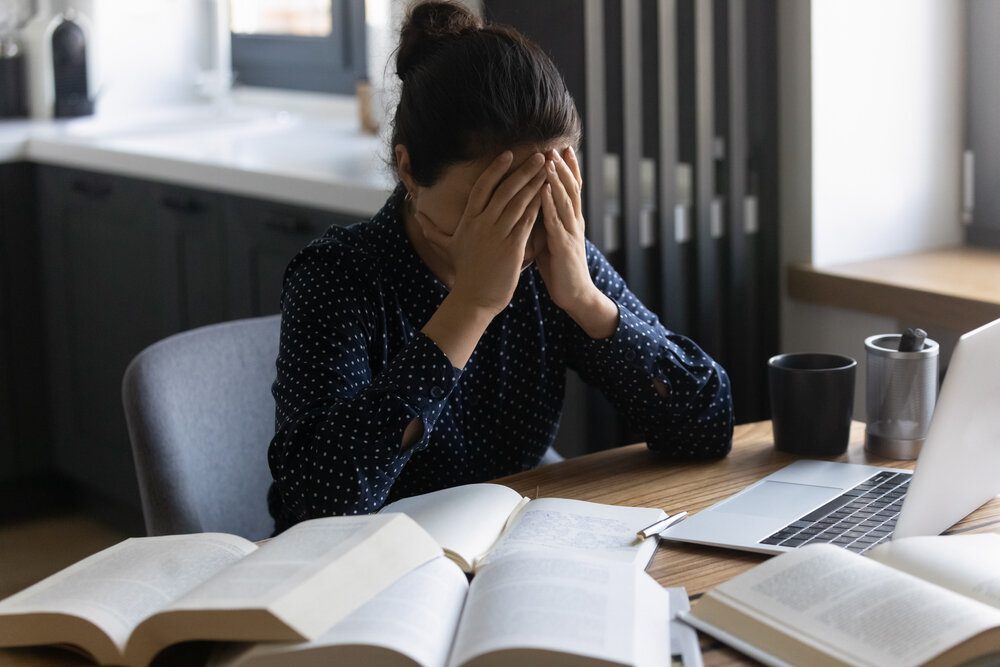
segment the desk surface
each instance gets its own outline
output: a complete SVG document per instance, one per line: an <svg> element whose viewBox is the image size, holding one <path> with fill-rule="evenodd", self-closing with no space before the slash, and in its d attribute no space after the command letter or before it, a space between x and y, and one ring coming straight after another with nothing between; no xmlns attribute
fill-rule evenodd
<svg viewBox="0 0 1000 667"><path fill-rule="evenodd" d="M527 496L572 498L610 504L659 507L670 513L683 510L693 513L705 508L799 458L773 449L770 421L737 426L732 453L723 460L700 463L680 463L664 461L639 444L583 456L497 480ZM749 569L767 558L760 554L662 541L647 572L664 586L684 586L693 599L719 584ZM1000 499L994 499L950 529L947 533L1000 532ZM864 423L856 422L853 427L849 449L845 455L828 459L848 462L912 469L915 462L889 460L867 455L863 447ZM706 665L748 664L748 659L703 636L702 646Z"/></svg>
<svg viewBox="0 0 1000 667"><path fill-rule="evenodd" d="M773 450L770 421L737 426L732 453L723 460L700 463L680 463L664 461L639 444L583 456L497 480L529 496L573 498L611 504L660 507L669 512L684 510L695 513L798 458ZM691 598L697 598L707 590L763 561L766 556L738 551L662 542L647 571L664 586L685 586ZM0 665L16 664L28 667L43 667L91 664L59 649L39 648L20 650L0 650ZM1000 499L994 499L952 528L948 533L1000 532ZM855 423L848 452L842 456L829 459L911 469L913 462L887 460L868 456L862 447L864 424ZM750 664L746 658L709 638L701 637L705 665L711 666ZM181 645L180 650L191 650L193 655L203 659L203 647ZM181 652L171 664L193 664Z"/></svg>
<svg viewBox="0 0 1000 667"><path fill-rule="evenodd" d="M793 265L788 268L788 289L791 297L802 301L889 316L906 321L935 323L958 331L971 330L1000 316L1000 251L983 248L958 247L834 266Z"/></svg>

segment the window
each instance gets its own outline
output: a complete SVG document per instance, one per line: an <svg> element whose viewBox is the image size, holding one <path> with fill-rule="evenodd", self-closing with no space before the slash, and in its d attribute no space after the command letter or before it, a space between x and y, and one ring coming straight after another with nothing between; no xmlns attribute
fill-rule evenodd
<svg viewBox="0 0 1000 667"><path fill-rule="evenodd" d="M229 0L233 66L237 84L344 94L354 94L357 79L366 76L364 0Z"/></svg>
<svg viewBox="0 0 1000 667"><path fill-rule="evenodd" d="M323 37L329 35L332 29L331 3L327 0L230 0L231 22L232 32L240 34L269 34L292 35L307 37Z"/></svg>

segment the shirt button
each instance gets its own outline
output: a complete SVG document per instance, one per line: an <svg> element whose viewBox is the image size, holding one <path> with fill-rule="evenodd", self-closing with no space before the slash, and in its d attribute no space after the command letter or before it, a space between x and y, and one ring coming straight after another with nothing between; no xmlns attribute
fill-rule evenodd
<svg viewBox="0 0 1000 667"><path fill-rule="evenodd" d="M636 357L636 354L634 350L627 350L624 355L626 360L629 361L634 361Z"/></svg>
<svg viewBox="0 0 1000 667"><path fill-rule="evenodd" d="M444 395L444 390L439 386L431 386L430 393L431 397L435 399L439 399Z"/></svg>

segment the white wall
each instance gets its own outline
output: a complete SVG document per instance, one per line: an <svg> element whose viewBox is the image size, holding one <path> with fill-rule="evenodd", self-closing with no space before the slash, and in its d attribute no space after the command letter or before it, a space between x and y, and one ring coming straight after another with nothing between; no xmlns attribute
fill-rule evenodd
<svg viewBox="0 0 1000 667"><path fill-rule="evenodd" d="M960 218L960 164L964 140L964 2L935 0L812 0L811 22L813 191L812 262L821 266L958 244L963 239Z"/></svg>
<svg viewBox="0 0 1000 667"><path fill-rule="evenodd" d="M963 2L931 0L779 0L779 129L781 257L782 267L794 262L830 265L960 243L960 162L963 144L964 92ZM904 323L860 312L802 303L782 297L781 350L786 351L819 351L844 354L860 361L856 387L855 418L864 420L864 337L899 330ZM945 348L954 332L933 330L929 331ZM782 294L787 294L782 268Z"/></svg>
<svg viewBox="0 0 1000 667"><path fill-rule="evenodd" d="M99 113L116 113L174 102L188 102L198 98L196 82L200 73L211 66L211 37L213 4L210 0L92 0L95 35L94 44L98 75L97 104Z"/></svg>

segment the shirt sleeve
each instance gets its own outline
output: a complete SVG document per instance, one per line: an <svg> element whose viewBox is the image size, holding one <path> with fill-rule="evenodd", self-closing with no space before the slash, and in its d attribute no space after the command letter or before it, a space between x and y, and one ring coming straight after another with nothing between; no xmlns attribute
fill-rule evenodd
<svg viewBox="0 0 1000 667"><path fill-rule="evenodd" d="M681 458L712 458L724 456L730 451L733 431L733 411L730 382L724 369L690 339L667 330L628 288L624 280L597 249L587 241L588 268L595 285L616 304L620 316L614 334L605 339L592 339L569 317L570 339L569 365L577 371L586 382L599 388L620 413L625 416L631 429L643 435L650 449ZM663 396L656 390L655 381L659 382L665 391Z"/></svg>
<svg viewBox="0 0 1000 667"><path fill-rule="evenodd" d="M369 357L369 334L373 329L380 296L372 293L372 278L365 279L357 258L325 249L289 266L282 294L282 316L276 380L272 389L276 403L277 431L269 447L268 459L280 503L283 524L321 516L367 513L380 509L398 475L414 452L424 449L460 373L431 339L419 332L390 360ZM416 444L401 452L402 432L415 417L423 421L423 434Z"/></svg>

